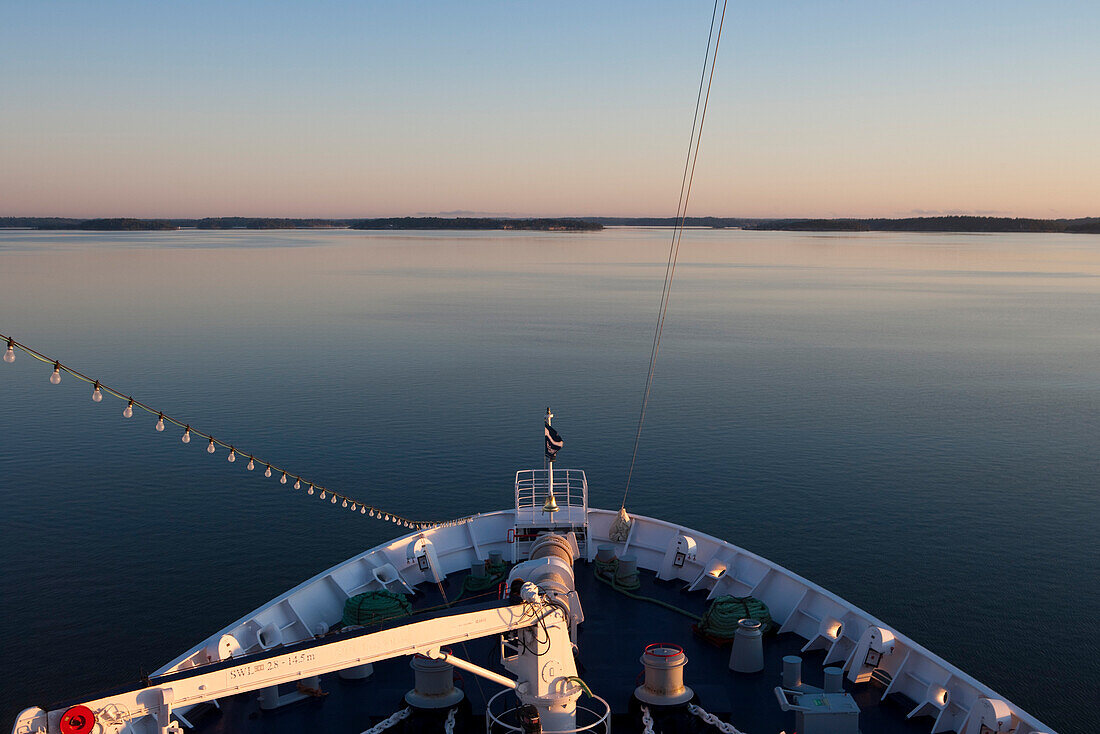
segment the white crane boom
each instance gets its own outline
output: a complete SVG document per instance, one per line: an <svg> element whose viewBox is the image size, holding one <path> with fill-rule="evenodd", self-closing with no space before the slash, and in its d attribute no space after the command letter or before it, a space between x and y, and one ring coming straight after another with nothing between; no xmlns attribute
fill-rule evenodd
<svg viewBox="0 0 1100 734"><path fill-rule="evenodd" d="M543 615L561 613L557 607L535 602L493 608L432 618L370 633L346 635L333 640L302 643L284 652L273 651L173 673L148 681L148 685L65 706L47 712L35 707L24 710L16 720L12 734L54 734L61 731L61 718L78 706L86 707L105 731L116 731L126 723L144 716L155 716L159 732L168 732L171 709L300 680L364 664L406 655L421 654L438 656L441 646L529 627Z"/></svg>

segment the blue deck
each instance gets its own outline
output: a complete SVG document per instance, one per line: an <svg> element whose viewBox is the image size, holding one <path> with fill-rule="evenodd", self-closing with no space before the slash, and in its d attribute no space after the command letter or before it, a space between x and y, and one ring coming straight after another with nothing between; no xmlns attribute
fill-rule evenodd
<svg viewBox="0 0 1100 734"><path fill-rule="evenodd" d="M739 674L728 671L729 646L718 648L694 635L689 618L659 606L630 598L595 579L590 563L576 563L577 586L586 618L579 631L579 673L595 693L606 699L613 708L613 731L635 731L638 725L629 718L630 699L643 671L639 658L645 646L656 641L682 645L688 657L684 682L695 691L699 705L750 734L774 734L794 731L795 715L780 709L773 690L780 682L783 655L798 654L805 641L792 633L764 638L765 670L757 674ZM284 707L276 711L260 711L256 692L220 700L221 709L194 718L199 734L322 732L358 734L406 705L402 697L414 684L408 657L375 664L374 676L364 681L343 681L334 674L321 677L322 689L330 695ZM863 734L928 734L931 720L906 720L906 707L880 701L882 689L873 684L854 686L844 682L862 709L859 728ZM652 573L642 571L640 592L701 615L706 606L705 591L685 593L681 582L658 582ZM497 685L463 672L458 685L465 690L471 715L455 729L457 733L484 731L485 700L501 690ZM499 641L495 636L461 645L452 650L457 655L506 675L499 663ZM803 654L803 682L821 687L823 651ZM425 584L413 601L413 610L437 608L444 600L437 587ZM453 574L443 585L447 598L455 598L462 587L462 574ZM460 600L452 609L460 608L472 600Z"/></svg>

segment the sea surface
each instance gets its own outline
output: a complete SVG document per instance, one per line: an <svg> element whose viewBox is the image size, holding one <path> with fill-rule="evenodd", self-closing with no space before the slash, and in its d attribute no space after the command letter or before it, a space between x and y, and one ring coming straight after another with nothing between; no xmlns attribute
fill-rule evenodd
<svg viewBox="0 0 1100 734"><path fill-rule="evenodd" d="M733 541L813 580L887 621L1064 733L1091 731L1100 677L1100 236L1051 234L831 234L690 230L684 238L628 509L673 520ZM510 506L514 471L541 465L543 411L550 405L565 443L558 466L586 469L593 506L615 508L622 501L671 230L618 228L597 233L273 231L114 233L0 231L0 331L260 458L371 503L416 518L452 517ZM202 440L181 444L179 429L155 432L153 415L120 416L125 404L110 396L93 404L90 386L67 376L54 387L48 366L23 355L0 367L0 731L18 711L136 679L296 583L395 534L395 526L354 514L205 451Z"/></svg>

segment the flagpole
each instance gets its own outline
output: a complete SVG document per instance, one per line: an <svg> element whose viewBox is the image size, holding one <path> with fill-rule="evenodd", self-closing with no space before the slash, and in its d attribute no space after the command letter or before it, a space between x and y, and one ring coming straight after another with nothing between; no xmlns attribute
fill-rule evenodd
<svg viewBox="0 0 1100 734"><path fill-rule="evenodd" d="M549 497L553 497L553 471L554 461L553 457L548 457L548 483ZM551 426L551 422L554 415L547 406L546 424Z"/></svg>
<svg viewBox="0 0 1100 734"><path fill-rule="evenodd" d="M564 442L550 424L554 415L547 407L544 429L545 441L544 458L548 462L547 471L548 490L546 501L543 507L543 513L549 513L551 524L553 521L553 514L559 511L554 494L553 464L557 451L564 446Z"/></svg>

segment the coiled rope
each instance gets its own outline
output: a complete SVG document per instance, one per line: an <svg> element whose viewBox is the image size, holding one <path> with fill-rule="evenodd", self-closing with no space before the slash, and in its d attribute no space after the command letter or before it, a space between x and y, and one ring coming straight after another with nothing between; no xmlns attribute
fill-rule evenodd
<svg viewBox="0 0 1100 734"><path fill-rule="evenodd" d="M763 634L769 632L774 626L770 611L764 602L754 597L737 597L725 595L713 600L696 627L697 631L703 636L724 641L733 640L740 620L748 618L761 622Z"/></svg>
<svg viewBox="0 0 1100 734"><path fill-rule="evenodd" d="M345 601L342 621L345 626L365 626L411 615L412 611L411 604L404 595L386 590L375 590L362 593L349 598Z"/></svg>
<svg viewBox="0 0 1100 734"><path fill-rule="evenodd" d="M463 598L467 593L476 594L496 587L506 578L509 566L506 562L495 563L491 560L486 560L485 565L487 575L480 577L470 574L463 579L463 586L458 595L447 604L453 604Z"/></svg>

